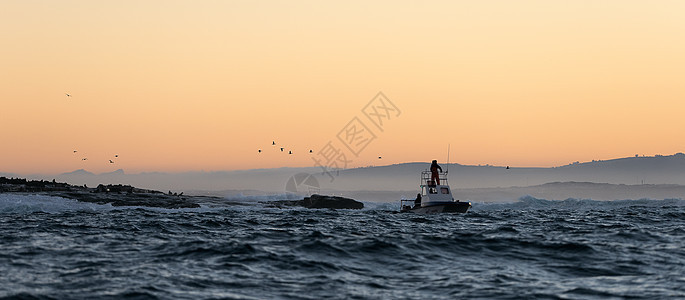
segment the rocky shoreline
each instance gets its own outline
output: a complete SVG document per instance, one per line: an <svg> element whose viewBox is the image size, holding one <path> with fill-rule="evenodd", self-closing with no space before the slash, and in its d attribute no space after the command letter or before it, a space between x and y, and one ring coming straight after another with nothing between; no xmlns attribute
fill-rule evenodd
<svg viewBox="0 0 685 300"><path fill-rule="evenodd" d="M200 208L198 201L207 197L197 196L184 196L182 192L181 194L169 192L165 193L159 191L136 188L130 185L112 184L107 185L101 184L94 188L90 188L86 186L77 186L54 181L36 180L29 180L18 178L12 178L0 177L0 193L42 194L72 199L79 201L100 204L110 204L113 206L137 206L154 207L175 209L176 208Z"/></svg>
<svg viewBox="0 0 685 300"><path fill-rule="evenodd" d="M52 181L0 177L0 193L31 194L40 194L61 197L79 201L100 204L110 204L114 206L140 206L172 209L185 208L197 208L201 207L200 203L215 202L230 203L223 198L212 196L191 196L180 193L165 192L138 188L128 185L101 184L94 188L90 188L86 186L78 186ZM263 202L266 206L283 208L296 206L308 208L351 209L363 209L363 203L352 199L335 196L325 196L316 194L301 200L282 200Z"/></svg>

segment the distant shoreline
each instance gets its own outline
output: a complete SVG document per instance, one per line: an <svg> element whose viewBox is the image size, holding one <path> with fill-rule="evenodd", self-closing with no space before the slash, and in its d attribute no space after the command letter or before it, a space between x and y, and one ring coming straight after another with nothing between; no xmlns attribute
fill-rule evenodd
<svg viewBox="0 0 685 300"><path fill-rule="evenodd" d="M138 206L168 208L199 208L200 206L196 201L197 196L183 196L183 193L165 193L158 191L138 188L128 185L123 185L101 184L94 188L90 188L86 186L78 186L54 180L50 181L40 180L29 180L22 178L14 178L0 177L0 193L29 194L42 194L72 199L83 202L87 202L99 204L110 204L113 206Z"/></svg>

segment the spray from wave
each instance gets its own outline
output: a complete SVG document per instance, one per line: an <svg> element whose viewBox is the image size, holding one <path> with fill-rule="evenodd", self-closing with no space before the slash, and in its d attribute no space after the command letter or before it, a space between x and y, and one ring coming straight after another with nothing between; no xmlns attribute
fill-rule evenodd
<svg viewBox="0 0 685 300"><path fill-rule="evenodd" d="M7 194L0 194L0 213L32 213L36 212L51 213L58 213L70 211L96 211L111 210L112 206L108 204L104 205L84 202L80 202L76 200L53 196L43 195L29 195Z"/></svg>
<svg viewBox="0 0 685 300"><path fill-rule="evenodd" d="M216 209L210 207L192 208L167 208L140 206L117 206L115 207L110 204L101 204L86 202L55 196L35 194L0 194L0 214L19 214L46 213L55 214L67 212L103 212L115 210L121 210L140 209L167 212L185 212L183 211L195 212L212 211Z"/></svg>

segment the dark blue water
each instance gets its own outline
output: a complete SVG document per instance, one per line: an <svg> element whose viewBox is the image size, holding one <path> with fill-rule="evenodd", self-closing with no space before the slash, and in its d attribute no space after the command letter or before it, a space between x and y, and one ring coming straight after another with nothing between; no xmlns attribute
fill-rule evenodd
<svg viewBox="0 0 685 300"><path fill-rule="evenodd" d="M32 299L85 299L100 298L133 299L469 299L594 299L648 299L685 298L685 200L633 200L605 202L586 200L550 201L526 198L514 203L494 204L477 204L466 214L425 216L393 213L399 204L366 204L372 208L359 211L343 210L272 209L256 205L177 210L130 208L116 208L42 196L0 195L0 297Z"/></svg>

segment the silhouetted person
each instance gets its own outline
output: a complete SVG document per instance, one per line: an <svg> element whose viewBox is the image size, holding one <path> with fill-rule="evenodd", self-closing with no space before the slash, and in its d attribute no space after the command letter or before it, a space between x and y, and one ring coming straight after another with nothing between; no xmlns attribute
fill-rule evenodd
<svg viewBox="0 0 685 300"><path fill-rule="evenodd" d="M430 165L431 175L431 180L440 185L440 180L438 170L439 168L440 172L442 172L442 168L437 164L437 160L433 160L431 166Z"/></svg>
<svg viewBox="0 0 685 300"><path fill-rule="evenodd" d="M422 197L420 193L418 193L414 203L414 207L416 208L421 206L421 203Z"/></svg>

